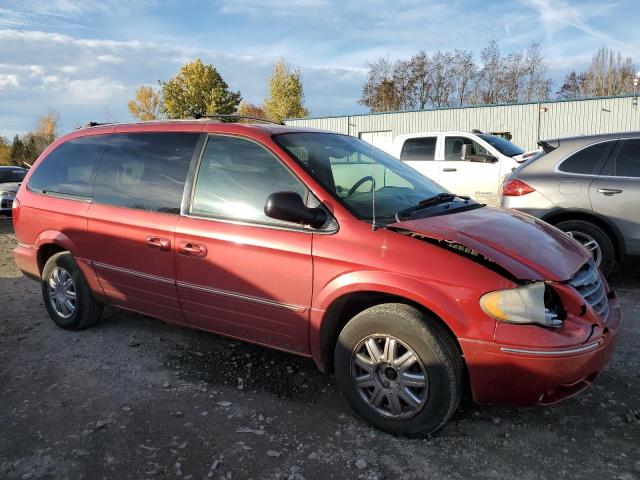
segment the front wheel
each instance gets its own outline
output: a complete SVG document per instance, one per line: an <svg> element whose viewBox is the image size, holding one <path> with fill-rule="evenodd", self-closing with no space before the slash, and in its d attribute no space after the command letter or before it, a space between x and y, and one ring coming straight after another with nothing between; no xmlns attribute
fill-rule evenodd
<svg viewBox="0 0 640 480"><path fill-rule="evenodd" d="M372 425L388 433L412 436L423 436L434 432L445 424L459 404L462 390L463 363L456 346L450 335L437 321L411 306L403 304L382 304L363 311L350 320L340 333L334 356L336 378L351 406Z"/></svg>
<svg viewBox="0 0 640 480"><path fill-rule="evenodd" d="M80 270L72 256L69 252L61 252L52 256L45 264L42 274L42 293L45 306L52 320L61 328L73 330L83 329L98 322L103 306L95 300Z"/></svg>

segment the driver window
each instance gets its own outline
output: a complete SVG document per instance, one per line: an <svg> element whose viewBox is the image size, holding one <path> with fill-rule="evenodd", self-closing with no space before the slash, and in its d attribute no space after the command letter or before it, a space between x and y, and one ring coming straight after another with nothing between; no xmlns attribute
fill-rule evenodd
<svg viewBox="0 0 640 480"><path fill-rule="evenodd" d="M222 136L211 136L205 148L197 176L191 210L191 214L264 223L290 225L290 223L269 218L264 213L264 208L268 195L281 191L292 191L298 193L305 201L307 191L301 182L283 165L279 159L265 148L254 142L243 138Z"/></svg>
<svg viewBox="0 0 640 480"><path fill-rule="evenodd" d="M462 158L462 146L466 144L471 146L470 155L484 156L489 155L488 151L478 143L466 137L446 137L445 142L445 151L444 155L445 161L461 161L468 160Z"/></svg>

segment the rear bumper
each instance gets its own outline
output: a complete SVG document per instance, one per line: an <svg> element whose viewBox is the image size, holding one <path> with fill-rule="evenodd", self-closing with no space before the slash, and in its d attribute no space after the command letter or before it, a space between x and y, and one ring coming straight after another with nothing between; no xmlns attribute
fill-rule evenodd
<svg viewBox="0 0 640 480"><path fill-rule="evenodd" d="M581 344L562 348L544 349L469 340L460 340L467 365L474 401L481 404L544 405L556 403L569 398L588 388L606 364L612 355L621 321L620 309L616 299L611 299L609 319L603 333Z"/></svg>
<svg viewBox="0 0 640 480"><path fill-rule="evenodd" d="M40 272L38 267L36 251L33 246L22 244L18 244L18 247L15 248L13 252L16 265L21 272L28 277L36 280L40 280Z"/></svg>

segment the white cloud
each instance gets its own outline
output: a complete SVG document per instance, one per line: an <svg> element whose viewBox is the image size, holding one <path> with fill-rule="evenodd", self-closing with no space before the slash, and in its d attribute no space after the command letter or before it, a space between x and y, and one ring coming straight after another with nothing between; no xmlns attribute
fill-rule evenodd
<svg viewBox="0 0 640 480"><path fill-rule="evenodd" d="M17 75L13 74L0 74L0 89L5 89L17 87L19 86L19 81Z"/></svg>

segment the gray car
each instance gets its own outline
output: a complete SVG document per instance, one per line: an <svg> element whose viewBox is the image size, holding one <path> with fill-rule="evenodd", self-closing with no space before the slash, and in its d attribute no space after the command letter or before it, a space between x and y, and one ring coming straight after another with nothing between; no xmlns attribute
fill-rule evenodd
<svg viewBox="0 0 640 480"><path fill-rule="evenodd" d="M0 166L0 215L5 214L10 214L12 210L12 204L19 187L26 174L27 170L20 167L8 166Z"/></svg>
<svg viewBox="0 0 640 480"><path fill-rule="evenodd" d="M517 168L504 180L502 187L501 206L522 211L549 222L579 241L592 252L595 260L605 274L609 272L615 261L626 263L640 258L640 132L635 132L555 139L539 142L544 151Z"/></svg>

